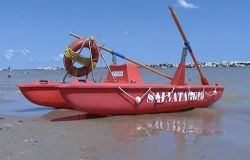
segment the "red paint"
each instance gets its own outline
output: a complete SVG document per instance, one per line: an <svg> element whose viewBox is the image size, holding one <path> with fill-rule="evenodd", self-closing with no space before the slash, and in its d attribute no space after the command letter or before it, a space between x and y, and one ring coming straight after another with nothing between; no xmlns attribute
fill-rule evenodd
<svg viewBox="0 0 250 160"><path fill-rule="evenodd" d="M41 105L57 108L71 108L91 114L102 115L140 114L149 113L171 112L189 109L197 107L206 107L217 101L222 96L224 88L221 86L216 84L204 85L180 85L184 83L183 74L177 72L183 72L183 63L179 66L172 82L172 84L145 84L141 78L137 66L129 64L125 65L115 65L111 66L111 71L117 72L116 79L114 83L110 73L107 77L106 83L95 83L87 81L81 81L77 80L73 81L69 84L61 83L56 83L49 81L45 84L38 81L28 84L19 84L18 86L26 98L32 102ZM141 97L141 103L136 103L135 97ZM123 72L122 77L121 72Z"/></svg>
<svg viewBox="0 0 250 160"><path fill-rule="evenodd" d="M40 81L38 80L32 83L27 83L17 84L17 85L24 96L30 101L36 104L44 106L51 107L58 109L63 109L61 108L67 109L71 108L64 99L61 95L57 87L61 83L57 83L47 80L49 81Z"/></svg>
<svg viewBox="0 0 250 160"><path fill-rule="evenodd" d="M181 62L178 66L177 71L176 71L174 76L171 82L172 85L185 85L185 62Z"/></svg>
<svg viewBox="0 0 250 160"><path fill-rule="evenodd" d="M177 111L199 107L206 107L211 104L218 100L222 95L223 91L223 87L215 85L190 85L180 86L165 84L159 85L143 84L113 83L85 83L76 85L76 84L61 85L59 88L60 92L70 105L77 110L93 114L102 115L109 115L132 114L157 113L164 112L170 112ZM171 92L174 86L176 88L173 94L176 92L187 92L190 90L193 92L202 92L205 88L205 92L203 100L192 100L184 101L183 99L179 102L174 102L173 100L169 102L161 102L147 103L147 96L145 96L140 104L137 104L134 99L128 96L118 88L120 87L128 93L134 97L138 96L142 96L150 88L154 93L161 92ZM208 96L209 93L211 95L216 87L217 95L212 96Z"/></svg>
<svg viewBox="0 0 250 160"><path fill-rule="evenodd" d="M105 82L112 82L129 83L143 83L143 81L140 75L140 73L137 65L133 64L124 64L122 65L111 65L110 68L113 74L114 78L114 80L112 77L110 72L109 71ZM116 74L118 75L115 75Z"/></svg>

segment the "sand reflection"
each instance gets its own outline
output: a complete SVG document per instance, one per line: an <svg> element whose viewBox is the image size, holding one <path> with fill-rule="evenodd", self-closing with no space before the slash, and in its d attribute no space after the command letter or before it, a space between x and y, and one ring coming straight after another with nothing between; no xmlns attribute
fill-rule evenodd
<svg viewBox="0 0 250 160"><path fill-rule="evenodd" d="M86 141L81 142L91 149L100 150L100 152L108 152L114 149L121 155L141 155L139 153L143 152L143 155L149 155L152 151L145 153L145 147L148 148L152 147L157 144L170 151L175 151L178 153L185 153L188 149L190 145L198 146L202 141L202 137L212 136L221 134L221 123L220 125L221 114L220 110L216 108L202 108L183 112L159 114L137 115L124 116L102 117L96 117L92 115L85 114L81 112L68 110L57 110L43 116L46 120L54 121L71 121L69 126L75 128L69 132L81 132L81 134L75 134L79 136L77 139L84 139L84 135L91 131L91 137L93 136L93 142L98 138L99 143L87 143ZM154 150L153 154L157 155L156 152L162 153L159 151ZM111 148L105 147L101 147L105 144ZM60 122L58 125L65 124ZM88 154L92 154L91 150ZM81 143L80 140L77 143ZM92 138L89 137L90 141ZM57 123L59 122L52 122Z"/></svg>
<svg viewBox="0 0 250 160"><path fill-rule="evenodd" d="M132 135L141 137L146 136L152 136L160 134L164 132L176 133L185 135L187 134L203 136L212 135L220 133L220 111L214 108L202 108L183 112L171 113L160 114L138 115L124 116L104 117L88 114L72 110L56 110L49 113L42 117L51 121L73 121L78 120L99 119L98 123L114 126L111 128L116 129L117 124L124 134L123 128ZM121 132L116 130L113 131L117 132Z"/></svg>

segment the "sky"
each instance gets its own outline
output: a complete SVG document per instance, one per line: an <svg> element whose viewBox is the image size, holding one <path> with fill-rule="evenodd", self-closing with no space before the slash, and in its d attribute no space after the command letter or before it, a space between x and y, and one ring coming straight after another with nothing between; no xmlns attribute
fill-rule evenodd
<svg viewBox="0 0 250 160"><path fill-rule="evenodd" d="M197 59L202 62L213 61L250 60L250 0L221 0L217 1L213 0L52 0L10 0L6 1L2 0L0 3L0 69L10 66L15 69L28 69L41 67L54 66L63 67L63 54L68 45L75 39L67 33L73 32L85 37L94 36L99 44L103 44L107 47L145 64L172 63L179 63L183 45L183 41L178 31L168 10L168 5L172 5L174 8L193 49ZM110 57L108 53L104 52L105 57L109 59ZM118 59L118 62L123 63L124 61ZM190 55L187 61L191 61Z"/></svg>

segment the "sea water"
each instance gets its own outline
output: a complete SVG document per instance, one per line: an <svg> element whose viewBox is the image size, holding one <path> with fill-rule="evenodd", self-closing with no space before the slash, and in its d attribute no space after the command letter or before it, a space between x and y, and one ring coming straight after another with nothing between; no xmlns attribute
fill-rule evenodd
<svg viewBox="0 0 250 160"><path fill-rule="evenodd" d="M221 99L207 108L195 109L182 112L154 114L123 116L118 116L89 120L94 125L104 128L102 140L108 139L110 141L105 141L105 146L112 146L110 147L104 147L98 143L91 147L97 148L93 152L89 151L88 156L97 157L104 159L200 159L249 159L250 137L250 69L249 67L238 68L203 68L204 73L208 79L210 83L217 83L225 87L224 93ZM0 115L6 115L32 117L49 117L58 110L33 104L24 98L19 90L16 86L17 83L32 82L37 79L44 80L62 81L65 74L65 70L13 70L11 79L9 79L6 71L0 71ZM143 78L146 83L169 83L169 81L144 69L140 69ZM106 77L107 69L99 68L87 77L90 80L94 80L101 83ZM186 69L186 83L200 83L200 79L195 68ZM176 69L158 69L167 74L173 74ZM65 82L70 82L73 78L68 76ZM81 121L73 123L85 125ZM95 137L95 132L90 135ZM92 126L87 126L91 129Z"/></svg>
<svg viewBox="0 0 250 160"><path fill-rule="evenodd" d="M37 105L30 102L24 97L16 86L17 82L18 83L32 82L36 80L52 80L58 82L62 82L65 75L65 70L12 70L12 77L8 78L7 71L0 71L0 114L4 115L5 114L15 115L34 116L41 115L47 112L49 112L53 109ZM225 87L224 95L220 100L213 105L213 108L226 110L230 108L235 110L248 109L250 106L250 67L240 67L238 68L203 68L203 71L210 83L217 83ZM146 83L168 83L170 81L149 71L142 69L140 71L145 82ZM106 78L107 72L107 68L99 68L95 70L93 76L90 72L88 79L93 81L102 82ZM186 82L195 84L196 83L201 83L197 72L195 68L186 70ZM172 75L176 69L169 68L171 69L158 69L167 74ZM65 81L70 82L73 78L68 76ZM81 78L84 79L85 77Z"/></svg>

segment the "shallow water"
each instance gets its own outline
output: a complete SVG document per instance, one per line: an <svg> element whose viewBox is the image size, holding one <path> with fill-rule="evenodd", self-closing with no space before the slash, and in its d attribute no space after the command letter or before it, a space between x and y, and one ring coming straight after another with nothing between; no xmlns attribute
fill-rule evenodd
<svg viewBox="0 0 250 160"><path fill-rule="evenodd" d="M112 117L88 119L79 121L85 117L77 116L78 121L70 121L69 127L73 127L72 132L74 132L74 127L84 126L88 124L87 128L94 131L89 138L93 136L97 139L90 142L86 138L78 143L85 143L89 159L188 159L249 159L250 137L250 68L203 68L204 73L208 78L211 83L218 83L224 85L225 89L223 97L217 102L208 108L195 109L183 112L141 115L133 116L116 116ZM1 115L9 115L31 117L40 117L48 121L60 117L64 117L68 111L60 111L49 108L39 106L31 103L24 98L16 87L16 83L25 82L31 82L37 79L48 79L61 82L64 75L64 71L26 70L17 70L12 73L13 75L11 79L7 79L7 72L0 71L0 111ZM145 70L141 70L142 75L146 83L164 83L168 81ZM188 83L195 83L199 81L196 69L187 69L187 76L186 78ZM95 80L102 81L105 77L106 70L97 69ZM160 69L167 73L173 73L174 69ZM69 113L67 116L71 115L70 120L75 118ZM81 140L81 134L77 137ZM82 130L84 133L90 131ZM60 124L62 122L52 122ZM96 128L98 126L100 130Z"/></svg>
<svg viewBox="0 0 250 160"><path fill-rule="evenodd" d="M44 114L45 113L54 110L49 108L39 106L31 103L24 98L21 94L19 90L16 86L17 83L28 82L32 82L38 79L43 80L49 79L55 81L62 81L65 74L64 70L55 71L43 70L14 70L12 73L12 78L8 79L6 71L0 71L0 105L1 103L0 112L1 114L14 115L35 116ZM249 67L245 68L203 68L205 74L208 78L210 83L216 83L221 84L225 86L225 91L222 99L214 104L219 109L226 109L230 108L238 110L236 109L248 108L250 103L249 99L250 95L249 88L250 90L250 68ZM147 71L141 68L141 73L143 78L146 83L168 83L169 81L153 73ZM187 69L187 74L186 78L188 83L199 83L199 78L195 69ZM106 77L107 70L100 68L95 71L94 79L97 81L103 81ZM160 69L164 72L168 74L173 74L174 69ZM72 80L70 77L65 80L68 82ZM92 81L92 77L90 73L89 78Z"/></svg>

